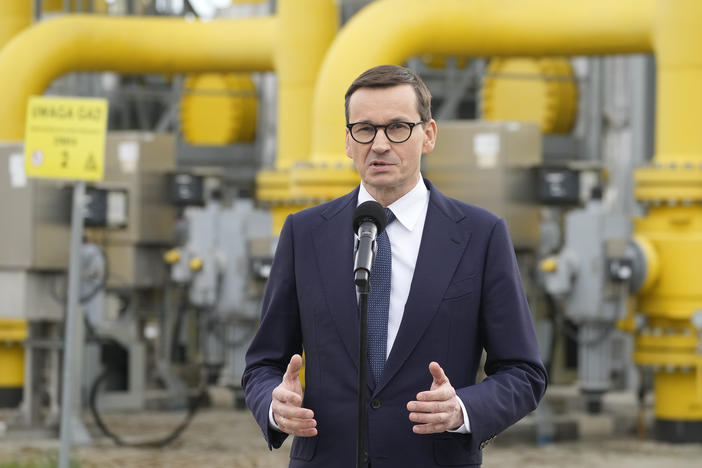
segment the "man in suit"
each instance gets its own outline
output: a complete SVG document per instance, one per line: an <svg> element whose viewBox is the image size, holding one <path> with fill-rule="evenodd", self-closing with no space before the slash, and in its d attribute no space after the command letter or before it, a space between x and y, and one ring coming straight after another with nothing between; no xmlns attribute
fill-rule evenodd
<svg viewBox="0 0 702 468"><path fill-rule="evenodd" d="M372 273L369 315L369 348L375 353L370 360L367 389L367 450L369 467L378 468L449 466L480 466L485 442L535 408L546 389L546 372L542 364L511 241L504 221L484 210L446 197L420 174L420 157L433 150L438 128L431 116L429 90L419 77L404 67L385 65L363 72L346 92L346 151L361 176L361 185L343 197L289 216L281 233L263 303L260 327L247 353L247 365L242 381L248 403L271 448L278 448L289 434L294 435L290 467L355 467L359 315L353 275L354 235L351 221L358 205L371 199L392 210L387 228L389 284L385 293L374 284L381 248ZM476 384L482 350L487 352L486 379ZM307 356L304 393L298 376L303 348Z"/></svg>

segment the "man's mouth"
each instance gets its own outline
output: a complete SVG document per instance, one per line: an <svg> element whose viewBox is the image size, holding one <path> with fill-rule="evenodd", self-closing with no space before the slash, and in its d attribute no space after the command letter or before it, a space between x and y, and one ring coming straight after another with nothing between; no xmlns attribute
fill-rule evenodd
<svg viewBox="0 0 702 468"><path fill-rule="evenodd" d="M376 160L372 161L371 160L370 166L377 167L387 166L391 165L390 163Z"/></svg>

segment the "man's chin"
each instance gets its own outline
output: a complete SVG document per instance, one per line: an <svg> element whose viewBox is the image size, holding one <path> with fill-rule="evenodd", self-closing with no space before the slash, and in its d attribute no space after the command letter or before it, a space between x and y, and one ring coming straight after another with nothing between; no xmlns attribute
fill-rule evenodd
<svg viewBox="0 0 702 468"><path fill-rule="evenodd" d="M392 187L397 184L397 179L391 174L385 173L367 174L364 180L366 184L382 189L388 188Z"/></svg>

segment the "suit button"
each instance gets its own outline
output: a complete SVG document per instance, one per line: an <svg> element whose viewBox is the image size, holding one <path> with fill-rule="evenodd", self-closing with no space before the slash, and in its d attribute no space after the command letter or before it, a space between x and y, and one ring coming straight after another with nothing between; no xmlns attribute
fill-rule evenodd
<svg viewBox="0 0 702 468"><path fill-rule="evenodd" d="M371 403L371 407L374 409L379 409L382 405L380 400L378 399L373 399Z"/></svg>

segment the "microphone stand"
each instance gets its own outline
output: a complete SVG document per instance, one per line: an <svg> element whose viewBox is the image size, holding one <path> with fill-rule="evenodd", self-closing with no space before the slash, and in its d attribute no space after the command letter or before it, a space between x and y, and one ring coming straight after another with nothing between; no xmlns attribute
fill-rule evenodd
<svg viewBox="0 0 702 468"><path fill-rule="evenodd" d="M367 335L368 325L368 299L370 291L370 275L368 271L364 269L359 269L355 274L354 282L356 285L359 296L360 330L359 331L359 363L358 386L358 417L357 440L357 468L363 468L367 466L366 438L367 413L366 412L366 396L368 357L368 339Z"/></svg>

